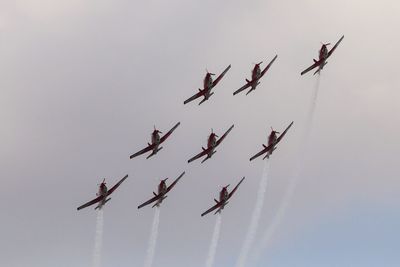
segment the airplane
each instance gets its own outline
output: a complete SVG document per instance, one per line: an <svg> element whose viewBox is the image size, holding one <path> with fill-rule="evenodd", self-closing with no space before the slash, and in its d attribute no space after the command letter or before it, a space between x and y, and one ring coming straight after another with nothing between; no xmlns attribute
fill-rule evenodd
<svg viewBox="0 0 400 267"><path fill-rule="evenodd" d="M276 149L276 145L280 142L285 135L289 129L293 124L293 120L290 124L278 138L277 135L278 134L280 133L276 131L271 128L271 132L268 139L268 146L267 146L263 144L264 149L259 152L250 158L250 162L251 161L260 156L266 153L268 153L264 156L263 160L270 157L275 149Z"/></svg>
<svg viewBox="0 0 400 267"><path fill-rule="evenodd" d="M153 156L164 147L160 147L160 144L164 142L180 124L180 122L178 122L172 129L167 132L164 136L160 137L160 134L162 134L162 132L158 130L154 127L154 130L151 135L151 145L149 142L147 147L134 154L130 156L130 159L145 153L151 150L152 150L152 153L148 156L145 158L148 159Z"/></svg>
<svg viewBox="0 0 400 267"><path fill-rule="evenodd" d="M200 153L188 160L188 164L189 163L205 155L207 155L207 157L202 160L201 163L202 163L212 157L213 154L216 153L215 149L225 138L232 129L233 129L234 125L232 125L223 135L222 137L217 140L218 135L216 135L213 131L213 129L208 139L207 146L207 148L202 147L202 151Z"/></svg>
<svg viewBox="0 0 400 267"><path fill-rule="evenodd" d="M343 39L344 38L344 34L329 52L327 46L331 43L323 44L319 52L319 59L317 60L313 59L314 62L315 63L300 73L302 75L308 72L317 67L318 67L318 70L314 72L314 75L320 72L328 62L326 61L332 54L337 47Z"/></svg>
<svg viewBox="0 0 400 267"><path fill-rule="evenodd" d="M217 203L212 207L210 208L206 211L201 214L201 216L204 216L209 213L217 209L217 210L214 214L220 213L229 202L228 200L229 200L238 188L245 178L244 176L240 181L230 193L229 194L227 188L229 187L229 183L227 186L223 187L220 193L219 202L218 200L214 198L214 201Z"/></svg>
<svg viewBox="0 0 400 267"><path fill-rule="evenodd" d="M216 86L226 73L231 67L231 65L229 65L217 78L214 82L212 76L216 75L207 71L207 73L204 79L204 89L202 89L198 88L199 92L191 97L184 101L184 105L202 96L205 97L199 103L199 105L208 100L210 96L214 94L215 93L210 91Z"/></svg>
<svg viewBox="0 0 400 267"><path fill-rule="evenodd" d="M103 181L99 186L99 189L97 194L95 195L98 196L94 199L78 207L77 210L80 210L84 208L92 205L96 203L100 203L95 207L95 210L98 209L100 210L111 198L106 198L110 195L115 191L128 176L128 174L124 177L116 184L110 189L108 191L105 180L104 178Z"/></svg>
<svg viewBox="0 0 400 267"><path fill-rule="evenodd" d="M260 63L256 64L255 65L252 71L252 80L245 79L247 83L243 86L234 92L233 95L235 95L250 87L252 88L245 94L247 95L252 91L256 89L256 88L260 83L259 81L264 75L265 74L276 59L277 58L277 54L266 67L261 72L260 64L264 63L261 61Z"/></svg>
<svg viewBox="0 0 400 267"><path fill-rule="evenodd" d="M153 191L154 197L138 206L138 210L139 209L156 201L156 202L152 207L152 208L157 207L159 207L162 202L167 196L166 194L172 189L185 173L184 171L171 185L167 187L166 182L167 178L161 181L158 187L158 194L157 194L154 192Z"/></svg>

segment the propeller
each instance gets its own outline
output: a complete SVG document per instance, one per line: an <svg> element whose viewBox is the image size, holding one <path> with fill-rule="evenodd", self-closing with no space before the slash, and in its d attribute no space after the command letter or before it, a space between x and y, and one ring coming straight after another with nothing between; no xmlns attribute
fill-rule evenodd
<svg viewBox="0 0 400 267"><path fill-rule="evenodd" d="M154 131L159 133L163 133L162 132L156 129L155 125L152 127L154 127Z"/></svg>
<svg viewBox="0 0 400 267"><path fill-rule="evenodd" d="M271 127L271 131L275 132L276 134L280 134L280 132L276 131Z"/></svg>
<svg viewBox="0 0 400 267"><path fill-rule="evenodd" d="M106 184L105 179L105 177L100 185L99 183L98 186L100 186L102 184Z"/></svg>
<svg viewBox="0 0 400 267"><path fill-rule="evenodd" d="M327 46L331 44L332 43L327 43L325 44L321 42L321 44Z"/></svg>
<svg viewBox="0 0 400 267"><path fill-rule="evenodd" d="M161 181L165 182L170 178L166 178Z"/></svg>
<svg viewBox="0 0 400 267"><path fill-rule="evenodd" d="M226 189L231 185L229 184L224 187Z"/></svg>
<svg viewBox="0 0 400 267"><path fill-rule="evenodd" d="M254 63L252 64L259 65L263 63L264 62L262 61L258 63Z"/></svg>
<svg viewBox="0 0 400 267"><path fill-rule="evenodd" d="M213 132L213 128L211 128L212 132L211 134L214 134L215 137L220 137L218 135Z"/></svg>
<svg viewBox="0 0 400 267"><path fill-rule="evenodd" d="M206 72L211 75L216 75L214 73L210 73L207 68L206 71Z"/></svg>

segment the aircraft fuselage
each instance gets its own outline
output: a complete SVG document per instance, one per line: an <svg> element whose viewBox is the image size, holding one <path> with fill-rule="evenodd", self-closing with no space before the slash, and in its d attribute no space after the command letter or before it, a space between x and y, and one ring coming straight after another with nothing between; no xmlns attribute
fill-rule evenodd
<svg viewBox="0 0 400 267"><path fill-rule="evenodd" d="M217 138L215 133L211 133L208 139L208 141L207 145L210 150L209 151L208 155L211 156L213 153L217 142Z"/></svg>
<svg viewBox="0 0 400 267"><path fill-rule="evenodd" d="M98 193L97 194L98 196L102 196L102 198L101 200L95 209L101 209L109 199L107 201L107 195L108 191L107 187L104 182L100 184Z"/></svg>
<svg viewBox="0 0 400 267"><path fill-rule="evenodd" d="M268 146L273 145L274 145L272 149L267 152L267 157L270 157L268 156L273 154L271 153L275 150L275 146L274 144L276 143L277 139L277 132L273 130L272 130L269 136L268 141Z"/></svg>
<svg viewBox="0 0 400 267"><path fill-rule="evenodd" d="M155 129L151 135L151 139L153 146L154 144L153 153L156 154L159 149L157 148L159 148L160 140L160 134L159 136L160 131L156 130Z"/></svg>
<svg viewBox="0 0 400 267"><path fill-rule="evenodd" d="M208 73L207 73L204 79L204 84L203 82L204 87L203 92L204 90L204 98L207 100L211 95L211 91L213 82L212 75L214 74Z"/></svg>
<svg viewBox="0 0 400 267"><path fill-rule="evenodd" d="M252 74L251 90L257 89L256 88L258 84L258 81L261 77L261 70L260 65L261 63L258 64L257 63L253 69Z"/></svg>
<svg viewBox="0 0 400 267"><path fill-rule="evenodd" d="M166 182L165 182L166 180L167 179L163 180L162 180L159 185L158 188L158 194L160 195L164 195L166 193L167 189Z"/></svg>
<svg viewBox="0 0 400 267"><path fill-rule="evenodd" d="M107 187L104 182L100 184L98 194L96 195L101 196L105 196L107 195L107 191L108 191Z"/></svg>

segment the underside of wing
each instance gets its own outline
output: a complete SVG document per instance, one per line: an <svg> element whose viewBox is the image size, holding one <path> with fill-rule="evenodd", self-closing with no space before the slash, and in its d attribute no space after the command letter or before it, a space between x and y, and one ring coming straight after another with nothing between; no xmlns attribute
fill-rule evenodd
<svg viewBox="0 0 400 267"><path fill-rule="evenodd" d="M223 77L231 67L231 65L229 65L214 81L212 85L212 87L216 86Z"/></svg>
<svg viewBox="0 0 400 267"><path fill-rule="evenodd" d="M276 54L275 56L271 61L264 69L261 73L261 77L264 76L264 75L268 70L274 62L276 60L277 56Z"/></svg>
<svg viewBox="0 0 400 267"><path fill-rule="evenodd" d="M284 131L277 139L276 143L275 144L279 143L281 140L285 135L290 128L293 124L294 122L292 121L289 125Z"/></svg>
<svg viewBox="0 0 400 267"><path fill-rule="evenodd" d="M244 176L240 181L235 187L229 194L229 198L228 199L232 197L232 196L238 188L245 178Z"/></svg>
<svg viewBox="0 0 400 267"><path fill-rule="evenodd" d="M107 195L109 195L113 193L121 184L126 178L127 180L128 175L125 176L116 184L110 189L107 191Z"/></svg>
<svg viewBox="0 0 400 267"><path fill-rule="evenodd" d="M248 82L248 83L237 90L232 94L235 95L250 87L251 86L251 82Z"/></svg>
<svg viewBox="0 0 400 267"><path fill-rule="evenodd" d="M100 196L84 204L77 208L77 210L80 210L84 208L92 205L96 203L97 203L103 199L103 196Z"/></svg>
<svg viewBox="0 0 400 267"><path fill-rule="evenodd" d="M271 145L267 147L266 147L262 150L250 158L250 162L251 161L262 155L266 153L270 150L271 150L273 146Z"/></svg>
<svg viewBox="0 0 400 267"><path fill-rule="evenodd" d="M161 143L165 141L173 132L180 124L180 122L178 122L173 128L168 131L165 135L161 137L160 142Z"/></svg>
<svg viewBox="0 0 400 267"><path fill-rule="evenodd" d="M167 192L168 192L172 189L183 176L185 173L184 171L180 176L176 179L175 180L169 187L168 185Z"/></svg>
<svg viewBox="0 0 400 267"><path fill-rule="evenodd" d="M134 154L131 155L130 158L131 159L138 156L143 154L149 151L153 150L154 146L152 143L151 145L150 145Z"/></svg>
<svg viewBox="0 0 400 267"><path fill-rule="evenodd" d="M188 160L188 164L189 163L195 160L200 158L205 155L208 154L208 153L210 149L208 148L204 150Z"/></svg>
<svg viewBox="0 0 400 267"><path fill-rule="evenodd" d="M338 46L343 39L344 38L344 34L334 46L328 53L328 57L332 56L331 55Z"/></svg>
<svg viewBox="0 0 400 267"><path fill-rule="evenodd" d="M233 129L234 125L233 125L224 133L223 137L222 135L221 138L217 140L216 145L217 146L222 142L232 129Z"/></svg>
<svg viewBox="0 0 400 267"><path fill-rule="evenodd" d="M186 104L204 95L204 91L199 91L199 92L191 97L184 101L184 104Z"/></svg>
<svg viewBox="0 0 400 267"><path fill-rule="evenodd" d="M138 210L139 209L156 201L159 199L160 199L160 195L156 195L158 196L155 196L149 200L145 202L138 206Z"/></svg>
<svg viewBox="0 0 400 267"><path fill-rule="evenodd" d="M222 205L219 203L216 204L212 207L208 209L208 210L202 213L201 216L204 216L209 213L213 211Z"/></svg>
<svg viewBox="0 0 400 267"><path fill-rule="evenodd" d="M303 71L302 70L301 75L303 75L308 72L320 65L320 62L318 61L316 62L312 65Z"/></svg>

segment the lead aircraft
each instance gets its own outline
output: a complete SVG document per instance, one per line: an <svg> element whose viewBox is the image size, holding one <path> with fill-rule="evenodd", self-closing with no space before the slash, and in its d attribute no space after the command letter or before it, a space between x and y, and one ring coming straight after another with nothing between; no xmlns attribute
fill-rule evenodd
<svg viewBox="0 0 400 267"><path fill-rule="evenodd" d="M344 34L329 52L327 46L331 44L330 43L324 44L323 43L319 52L319 58L318 60L314 59L313 58L314 64L309 67L300 73L302 75L308 72L317 67L318 67L317 71L314 72L314 75L320 72L328 62L326 61L332 54L337 47L343 39L344 38Z"/></svg>
<svg viewBox="0 0 400 267"><path fill-rule="evenodd" d="M99 203L95 208L96 211L96 209L100 209L112 198L106 198L113 193L128 176L127 174L125 177L124 177L116 184L110 189L108 191L105 180L104 178L103 181L99 186L99 189L97 194L95 195L98 196L94 199L78 207L77 210L80 210L86 207L90 206L94 204Z"/></svg>
<svg viewBox="0 0 400 267"><path fill-rule="evenodd" d="M162 134L162 132L158 130L154 127L154 130L151 135L151 145L149 142L147 147L134 154L130 156L130 159L145 153L151 150L152 150L152 153L148 156L145 158L147 159L155 155L159 151L164 147L160 147L160 144L164 142L180 124L180 122L178 122L171 130L167 132L164 136L160 137L160 134Z"/></svg>
<svg viewBox="0 0 400 267"><path fill-rule="evenodd" d="M259 80L263 77L268 70L276 59L277 58L277 54L266 67L261 71L260 65L264 62L261 61L260 63L256 64L255 65L252 71L252 80L245 79L247 83L243 86L234 92L233 95L235 95L250 87L252 88L245 94L247 95L252 91L256 89L256 87L260 84Z"/></svg>
<svg viewBox="0 0 400 267"><path fill-rule="evenodd" d="M272 155L273 151L276 149L276 145L280 142L285 135L289 129L293 124L293 120L290 124L280 136L279 137L276 135L280 133L276 131L271 128L271 132L268 138L268 145L265 145L263 144L264 149L259 152L250 158L250 162L251 161L260 156L266 153L266 154L263 159L268 158Z"/></svg>
<svg viewBox="0 0 400 267"><path fill-rule="evenodd" d="M201 214L201 216L204 216L209 213L217 209L217 210L214 214L220 213L229 202L228 200L231 198L245 178L244 176L240 181L230 193L228 191L229 183L227 186L223 187L220 193L219 201L216 199L213 200L217 203L215 205L210 208L206 211Z"/></svg>
<svg viewBox="0 0 400 267"><path fill-rule="evenodd" d="M217 135L212 131L208 139L207 146L207 148L202 147L202 151L201 152L190 159L188 160L188 164L189 163L203 156L207 155L207 157L203 159L201 163L202 163L212 157L213 154L216 153L215 149L218 145L222 144L221 143L233 128L234 126L233 124L223 135L222 137L217 140L218 135Z"/></svg>
<svg viewBox="0 0 400 267"><path fill-rule="evenodd" d="M231 65L229 65L217 78L214 82L212 76L216 75L207 71L207 73L204 79L204 88L202 89L198 88L199 92L191 97L184 101L184 105L202 96L204 97L199 103L199 105L208 100L210 96L214 94L215 93L210 91L216 86L226 73L231 67Z"/></svg>
<svg viewBox="0 0 400 267"><path fill-rule="evenodd" d="M157 202L151 207L159 207L162 202L167 196L166 194L172 189L185 173L184 171L171 185L167 187L166 182L167 178L161 181L158 187L158 194L154 192L153 193L154 197L145 202L138 206L138 210L139 209L154 202Z"/></svg>

